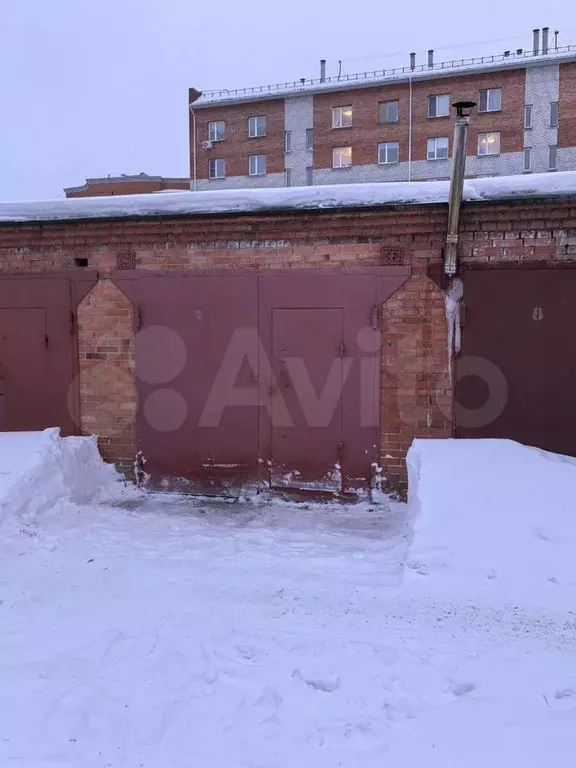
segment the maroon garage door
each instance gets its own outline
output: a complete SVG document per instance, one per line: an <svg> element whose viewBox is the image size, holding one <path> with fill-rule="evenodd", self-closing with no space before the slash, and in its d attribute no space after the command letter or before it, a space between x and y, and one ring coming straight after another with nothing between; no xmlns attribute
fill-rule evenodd
<svg viewBox="0 0 576 768"><path fill-rule="evenodd" d="M305 274L174 275L140 274L131 278L119 274L114 278L138 306L137 367L139 402L138 431L143 475L148 487L223 494L251 486L339 491L366 487L379 454L379 340L378 307L407 279L408 269L391 267L352 273L312 272Z"/></svg>
<svg viewBox="0 0 576 768"><path fill-rule="evenodd" d="M471 270L464 275L465 318L462 334L462 349L457 364L456 406L457 434L461 437L492 437L507 438L555 452L576 456L576 353L572 337L576 324L576 269L511 269Z"/></svg>
<svg viewBox="0 0 576 768"><path fill-rule="evenodd" d="M75 430L77 403L71 390L75 375L76 357L75 353L73 313L77 303L95 282L91 275L72 280L67 277L4 277L0 279L0 431L27 431L59 426L65 434L73 434Z"/></svg>

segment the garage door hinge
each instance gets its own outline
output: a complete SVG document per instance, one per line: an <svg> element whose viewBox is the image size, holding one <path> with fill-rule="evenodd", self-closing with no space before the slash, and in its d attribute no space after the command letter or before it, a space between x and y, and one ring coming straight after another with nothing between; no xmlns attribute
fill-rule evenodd
<svg viewBox="0 0 576 768"><path fill-rule="evenodd" d="M70 310L69 317L69 330L70 334L74 334L75 330L76 322L76 317L74 312Z"/></svg>
<svg viewBox="0 0 576 768"><path fill-rule="evenodd" d="M339 350L340 358L344 358L345 356L346 350L345 345L343 341L340 342Z"/></svg>
<svg viewBox="0 0 576 768"><path fill-rule="evenodd" d="M135 330L138 331L142 328L142 311L140 305L136 305L134 308L134 322Z"/></svg>
<svg viewBox="0 0 576 768"><path fill-rule="evenodd" d="M378 330L380 327L380 320L381 310L379 305L373 305L371 313L371 325L374 330Z"/></svg>
<svg viewBox="0 0 576 768"><path fill-rule="evenodd" d="M343 459L345 446L345 445L342 441L338 443L337 448L337 455L340 462Z"/></svg>

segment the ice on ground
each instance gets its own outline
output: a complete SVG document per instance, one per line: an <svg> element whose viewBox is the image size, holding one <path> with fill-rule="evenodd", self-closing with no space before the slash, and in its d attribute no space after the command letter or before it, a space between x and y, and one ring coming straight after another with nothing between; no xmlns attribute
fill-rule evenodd
<svg viewBox="0 0 576 768"><path fill-rule="evenodd" d="M59 429L54 428L39 432L0 432L0 525L8 523L30 523L35 521L40 513L61 502L68 501L87 503L106 490L116 486L120 478L113 468L103 462L99 454L95 437L61 437Z"/></svg>
<svg viewBox="0 0 576 768"><path fill-rule="evenodd" d="M408 562L409 572L422 578L435 579L435 590L442 584L449 592L463 591L470 594L489 592L514 599L556 601L560 599L576 606L576 460L543 451L508 440L415 440L408 457L410 503L415 517L413 539Z"/></svg>
<svg viewBox="0 0 576 768"><path fill-rule="evenodd" d="M349 207L374 207L390 205L447 203L449 194L449 181L432 181L428 182L394 182L332 185L267 189L226 189L209 191L179 192L163 195L157 194L68 199L43 201L0 203L0 222L23 222L81 219L213 214L325 209ZM556 173L537 174L465 180L463 196L464 201L501 200L576 194L576 170Z"/></svg>

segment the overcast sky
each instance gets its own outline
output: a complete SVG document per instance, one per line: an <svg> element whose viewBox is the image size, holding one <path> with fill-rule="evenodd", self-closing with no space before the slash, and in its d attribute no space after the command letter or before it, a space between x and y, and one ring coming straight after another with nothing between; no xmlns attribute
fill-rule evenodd
<svg viewBox="0 0 576 768"><path fill-rule="evenodd" d="M345 73L405 64L412 49L423 62L428 48L437 49L436 59L501 52L505 49L530 46L533 27L559 28L561 45L576 43L576 0L488 0L472 5L461 0L390 2L373 0L223 0L0 0L0 200L60 198L63 187L83 184L85 177L139 173L188 176L187 90L190 85L201 89L240 87L317 76L321 57L328 59L328 74L335 74L341 58Z"/></svg>

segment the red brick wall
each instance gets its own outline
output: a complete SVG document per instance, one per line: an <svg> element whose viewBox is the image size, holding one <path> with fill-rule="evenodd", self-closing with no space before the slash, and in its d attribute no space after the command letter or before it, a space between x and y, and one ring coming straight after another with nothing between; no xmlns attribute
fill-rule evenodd
<svg viewBox="0 0 576 768"><path fill-rule="evenodd" d="M576 144L576 63L560 64L559 101L560 105L559 112L558 139L558 147L562 148L569 147L574 147Z"/></svg>
<svg viewBox="0 0 576 768"><path fill-rule="evenodd" d="M190 181L187 179L182 181L155 180L145 181L113 181L87 185L87 189L79 188L66 191L66 198L72 198L119 195L148 194L166 190L190 190Z"/></svg>
<svg viewBox="0 0 576 768"><path fill-rule="evenodd" d="M354 165L377 163L377 147L380 142L397 141L400 145L400 161L408 161L409 119L409 87L407 83L323 94L314 96L315 169L332 168L332 148L352 145ZM428 96L449 94L451 102L469 100L479 103L479 91L488 88L502 88L502 111L498 113L485 113L475 112L470 131L468 155L476 155L478 134L490 131L501 131L501 152L520 152L523 148L523 127L525 96L525 70L519 69L474 75L413 82L413 115L412 160L426 160L428 138L453 135L453 115L441 118L428 118ZM353 106L353 124L352 128L332 129L332 107ZM379 102L399 100L399 122L395 124L379 124Z"/></svg>
<svg viewBox="0 0 576 768"><path fill-rule="evenodd" d="M110 279L101 279L79 306L77 314L80 394L80 425L82 434L98 434L101 453L105 459L116 462L120 470L128 476L132 475L136 448L136 434L135 423L137 407L135 372L134 321L132 305Z"/></svg>
<svg viewBox="0 0 576 768"><path fill-rule="evenodd" d="M134 335L131 305L107 278L119 253L134 252L138 268L203 270L211 268L304 269L314 267L339 268L381 265L383 245L402 249L412 272L411 280L384 305L382 324L382 465L394 488L405 484L404 454L412 438L451 435L450 393L446 380L446 328L442 293L426 274L440 266L446 223L446 206L403 206L387 209L302 212L256 215L32 224L0 226L0 274L75 269L74 257L88 257L89 268L100 271L101 281L78 309L82 430L100 432L103 454L129 470L135 457L134 418L136 406L134 379ZM465 204L461 234L463 262L560 262L576 260L576 197L559 200Z"/></svg>
<svg viewBox="0 0 576 768"><path fill-rule="evenodd" d="M222 159L226 161L226 176L248 176L248 156L263 154L267 155L267 174L284 172L284 148L285 120L283 99L233 105L226 107L208 107L196 110L197 164L197 179L208 179L209 174L208 167L210 159ZM214 143L213 149L209 151L202 149L201 142L209 139L208 122L224 120L226 124L225 140ZM248 138L248 125L249 117L267 116L267 136L262 138ZM193 174L193 124L191 115L190 120L190 159L191 177Z"/></svg>

